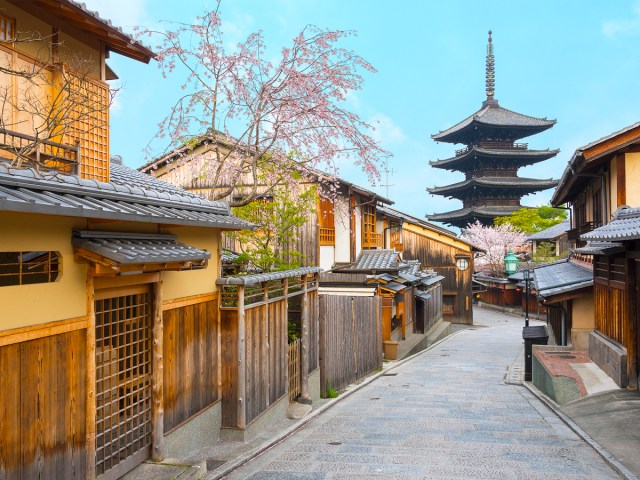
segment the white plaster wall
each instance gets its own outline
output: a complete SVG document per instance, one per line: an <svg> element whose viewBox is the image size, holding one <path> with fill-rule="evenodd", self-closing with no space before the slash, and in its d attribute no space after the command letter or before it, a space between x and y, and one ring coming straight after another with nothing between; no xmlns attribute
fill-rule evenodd
<svg viewBox="0 0 640 480"><path fill-rule="evenodd" d="M350 224L349 219L349 213L348 198L344 197L340 197L336 202L334 206L334 218L335 234L336 238L335 243L334 262L350 262L350 239L349 228Z"/></svg>
<svg viewBox="0 0 640 480"><path fill-rule="evenodd" d="M330 270L333 265L335 261L335 246L328 246L324 245L320 246L319 267L326 271Z"/></svg>

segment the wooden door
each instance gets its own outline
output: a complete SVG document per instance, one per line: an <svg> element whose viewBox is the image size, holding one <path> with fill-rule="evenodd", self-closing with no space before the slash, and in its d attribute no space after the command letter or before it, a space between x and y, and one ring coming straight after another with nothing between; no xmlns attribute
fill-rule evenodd
<svg viewBox="0 0 640 480"><path fill-rule="evenodd" d="M150 457L151 443L151 356L152 314L151 290L148 284L108 290L97 290L95 298L96 326L96 474L105 479L118 478Z"/></svg>

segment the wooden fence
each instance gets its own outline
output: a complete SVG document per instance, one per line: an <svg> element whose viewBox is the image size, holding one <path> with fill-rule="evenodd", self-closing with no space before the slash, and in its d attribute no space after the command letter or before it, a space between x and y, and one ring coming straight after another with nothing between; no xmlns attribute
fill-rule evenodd
<svg viewBox="0 0 640 480"><path fill-rule="evenodd" d="M289 399L290 401L294 401L301 393L301 380L300 363L301 341L302 340L298 339L288 344L288 377Z"/></svg>
<svg viewBox="0 0 640 480"><path fill-rule="evenodd" d="M339 390L382 367L382 352L381 297L353 297L338 295L319 295L320 321L320 370L321 392L323 396L327 396L327 387Z"/></svg>

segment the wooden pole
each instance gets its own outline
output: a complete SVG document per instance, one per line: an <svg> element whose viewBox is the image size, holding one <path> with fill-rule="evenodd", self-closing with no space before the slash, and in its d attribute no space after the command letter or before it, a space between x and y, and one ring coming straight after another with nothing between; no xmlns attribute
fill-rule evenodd
<svg viewBox="0 0 640 480"><path fill-rule="evenodd" d="M162 282L160 281L153 284L153 317L152 340L152 369L151 386L152 402L151 417L152 439L152 461L157 462L164 460L164 415L163 382L164 375L163 364L163 327L162 304Z"/></svg>
<svg viewBox="0 0 640 480"><path fill-rule="evenodd" d="M310 340L309 335L309 307L307 281L306 274L301 278L302 284L302 289L303 291L301 305L301 333L302 337L301 342L301 357L300 361L301 383L301 388L300 403L311 404L311 398L309 394L308 380L309 374L308 369L309 361L308 357Z"/></svg>
<svg viewBox="0 0 640 480"><path fill-rule="evenodd" d="M245 400L246 388L246 359L245 336L245 290L244 285L238 285L238 334L237 345L238 367L237 374L238 378L237 391L237 424L238 428L245 428L246 424Z"/></svg>
<svg viewBox="0 0 640 480"><path fill-rule="evenodd" d="M94 280L95 268L91 265L88 269L86 282L87 302L86 359L85 360L87 368L86 385L86 452L87 457L85 475L86 480L92 480L96 478L96 397L95 393L96 387L96 324Z"/></svg>

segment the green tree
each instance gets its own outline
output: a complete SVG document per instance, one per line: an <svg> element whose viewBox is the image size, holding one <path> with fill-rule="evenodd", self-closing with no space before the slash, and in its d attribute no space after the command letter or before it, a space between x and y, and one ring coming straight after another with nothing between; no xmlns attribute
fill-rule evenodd
<svg viewBox="0 0 640 480"><path fill-rule="evenodd" d="M317 200L317 190L315 186L301 186L285 185L273 190L271 197L256 200L244 206L232 208L234 215L259 226L256 230L244 230L230 233L240 246L241 253L239 261L247 262L265 271L285 270L300 267L304 259L302 254L294 249L299 236L299 230L308 220L311 213L315 212Z"/></svg>
<svg viewBox="0 0 640 480"><path fill-rule="evenodd" d="M533 257L534 262L549 262L560 258L556 256L556 247L554 243L550 242L542 242L537 245L535 253Z"/></svg>
<svg viewBox="0 0 640 480"><path fill-rule="evenodd" d="M512 212L509 216L495 217L494 222L495 226L509 224L523 231L528 234L535 233L551 227L568 218L568 212L564 209L555 208L549 205L543 205L536 208L524 207Z"/></svg>

